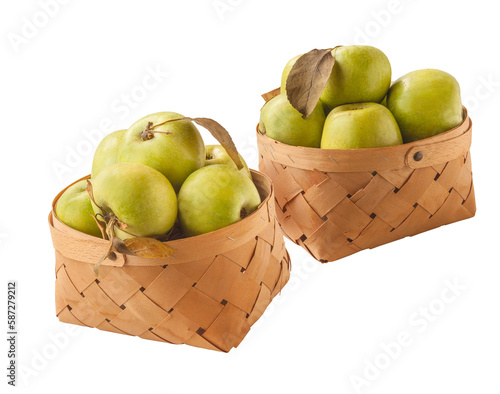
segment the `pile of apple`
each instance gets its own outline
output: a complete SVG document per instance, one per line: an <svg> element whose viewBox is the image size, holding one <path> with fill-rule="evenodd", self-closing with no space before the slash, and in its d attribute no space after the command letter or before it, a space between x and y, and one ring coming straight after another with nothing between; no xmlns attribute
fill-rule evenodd
<svg viewBox="0 0 500 394"><path fill-rule="evenodd" d="M259 193L252 180L250 172L242 157L234 150L232 155L240 158L239 167L222 145L205 145L196 124L179 114L171 112L160 112L145 117L137 121L127 130L120 130L107 135L100 143L94 155L90 180L79 181L67 189L58 200L55 209L56 216L63 222L73 228L88 234L113 240L115 236L122 241L134 237L152 237L171 234L176 229L176 237L192 236L210 232L237 222L255 210L261 202Z"/></svg>
<svg viewBox="0 0 500 394"><path fill-rule="evenodd" d="M330 149L352 149L392 146L430 137L458 126L464 120L459 85L455 78L446 72L434 69L426 69L410 72L391 83L391 65L386 55L378 49L370 46L353 45L324 50L314 50L304 55L296 56L287 63L282 74L280 94L268 101L261 111L259 131L271 138L290 145ZM311 108L307 111L299 106L303 103Z"/></svg>

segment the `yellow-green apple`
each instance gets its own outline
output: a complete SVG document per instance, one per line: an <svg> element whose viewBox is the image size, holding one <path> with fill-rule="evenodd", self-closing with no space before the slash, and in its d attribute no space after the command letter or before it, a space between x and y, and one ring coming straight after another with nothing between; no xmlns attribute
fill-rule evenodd
<svg viewBox="0 0 500 394"><path fill-rule="evenodd" d="M339 106L332 110L325 121L321 144L321 148L330 149L347 149L372 148L397 145L403 142L399 128L397 123L390 111L382 105L377 103L358 103Z"/></svg>
<svg viewBox="0 0 500 394"><path fill-rule="evenodd" d="M77 230L97 237L101 237L101 233L93 217L94 214L90 197L87 191L87 180L82 180L69 187L61 196L58 200L55 207L55 214L62 222Z"/></svg>
<svg viewBox="0 0 500 394"><path fill-rule="evenodd" d="M179 214L179 221L184 234L188 236L192 236L210 232L237 222L252 213L259 205L261 201L259 192L249 177L231 166L217 164L204 167L192 173L183 184L178 196Z"/></svg>
<svg viewBox="0 0 500 394"><path fill-rule="evenodd" d="M103 138L97 147L93 158L91 174L94 178L101 170L109 165L119 162L119 148L126 130L119 130L109 134Z"/></svg>
<svg viewBox="0 0 500 394"><path fill-rule="evenodd" d="M387 94L386 94L383 99L380 103L382 105L386 107L387 107ZM391 87L393 83L394 82L391 82Z"/></svg>
<svg viewBox="0 0 500 394"><path fill-rule="evenodd" d="M321 103L318 103L312 113L307 119L303 119L302 114L295 109L289 102L285 93L281 93L266 103L262 109L259 126L259 130L264 134L271 138L289 145L311 147L319 147L320 145L322 131L325 120L325 114Z"/></svg>
<svg viewBox="0 0 500 394"><path fill-rule="evenodd" d="M134 123L126 132L119 154L121 162L133 162L147 165L161 172L170 182L177 193L184 181L190 174L204 165L205 159L205 147L201 136L197 128L192 122L187 120L164 123L169 120L183 118L180 114L172 112L159 112L145 117Z"/></svg>
<svg viewBox="0 0 500 394"><path fill-rule="evenodd" d="M177 198L174 190L167 178L158 171L148 166L138 163L117 163L104 168L95 178L91 179L92 189L94 199L93 206L94 212L100 219L105 218L107 223L111 220L116 219L115 235L122 239L134 236L144 237L166 233L173 227L177 216Z"/></svg>
<svg viewBox="0 0 500 394"><path fill-rule="evenodd" d="M391 83L391 65L386 55L380 50L371 46L357 45L336 47L332 51L335 61L332 72L321 95L321 99L326 105L332 109L340 105L352 103L369 102L373 102L380 103L386 95Z"/></svg>
<svg viewBox="0 0 500 394"><path fill-rule="evenodd" d="M219 145L205 145L205 152L206 156L205 161L205 166L217 164L222 164L231 166L237 169L236 165L229 155L223 146ZM243 167L240 171L242 172L251 179L251 174L249 169L246 163L241 155L238 155L243 166Z"/></svg>
<svg viewBox="0 0 500 394"><path fill-rule="evenodd" d="M302 55L298 55L288 61L283 70L281 80L281 84L280 89L281 93L285 93L286 91L286 82L289 74L291 70L296 62Z"/></svg>
<svg viewBox="0 0 500 394"><path fill-rule="evenodd" d="M453 76L443 71L432 69L423 69L408 73L394 82L387 96L387 106L398 122L404 141L409 142L430 137L455 127L463 121L463 112L459 84Z"/></svg>

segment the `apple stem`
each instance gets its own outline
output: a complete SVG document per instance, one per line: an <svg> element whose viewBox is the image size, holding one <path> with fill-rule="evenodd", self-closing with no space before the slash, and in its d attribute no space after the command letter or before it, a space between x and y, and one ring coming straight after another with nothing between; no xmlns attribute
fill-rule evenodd
<svg viewBox="0 0 500 394"><path fill-rule="evenodd" d="M104 219L103 215L99 213L94 215L93 214L89 212L89 213L96 223L101 233L102 238L106 240L107 239L106 228L106 223L98 219L98 216L102 217Z"/></svg>
<svg viewBox="0 0 500 394"><path fill-rule="evenodd" d="M116 236L115 230L116 228L134 237L138 236L125 230L129 225L120 220L112 211L108 212L102 210L101 208L102 213L97 213L96 215L92 215L102 233L104 239L109 241L109 247L107 251L93 267L93 270L96 276L99 276L99 268L102 262L107 259L114 260L116 259L116 255L113 250L114 248L118 253L123 253L123 250L117 249L114 244L118 244L121 240ZM98 218L98 216L102 218L105 223L103 224Z"/></svg>
<svg viewBox="0 0 500 394"><path fill-rule="evenodd" d="M144 141L154 138L154 136L153 127L154 127L152 122L148 122L146 129L140 132L140 138Z"/></svg>
<svg viewBox="0 0 500 394"><path fill-rule="evenodd" d="M155 128L164 124L168 122L166 122L160 123L155 125L154 126L152 122L148 122L146 129L141 132L140 133L140 138L144 141L150 140L150 139L154 138L154 134L158 133L167 135L172 134L171 132L163 131L154 131L154 127Z"/></svg>

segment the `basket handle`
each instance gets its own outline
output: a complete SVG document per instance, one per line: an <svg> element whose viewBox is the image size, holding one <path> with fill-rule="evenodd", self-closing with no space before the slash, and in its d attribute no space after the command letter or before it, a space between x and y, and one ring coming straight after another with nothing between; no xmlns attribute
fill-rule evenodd
<svg viewBox="0 0 500 394"><path fill-rule="evenodd" d="M461 156L465 157L471 145L471 137L472 123L468 117L469 124L465 132L454 138L447 140L425 144L417 144L407 151L405 158L405 164L414 169L431 166L450 161Z"/></svg>

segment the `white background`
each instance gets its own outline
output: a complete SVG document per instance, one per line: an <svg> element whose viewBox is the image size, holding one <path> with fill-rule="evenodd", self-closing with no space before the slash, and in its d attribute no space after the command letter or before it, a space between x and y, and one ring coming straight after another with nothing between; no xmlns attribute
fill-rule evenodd
<svg viewBox="0 0 500 394"><path fill-rule="evenodd" d="M1 3L0 11L1 189L0 249L2 286L10 279L19 281L18 392L87 393L91 392L150 393L407 393L499 393L500 338L498 245L499 241L498 174L500 82L499 21L490 1L383 0L371 1L307 1L222 0L175 1L155 0L128 1L27 0ZM239 347L226 354L183 346L176 346L59 323L54 312L54 257L47 221L52 199L67 184L89 172L96 139L113 130L125 128L144 115L158 111L178 111L186 116L215 118L229 130L252 168L258 167L254 130L263 101L259 95L278 86L282 69L288 59L311 49L364 42L381 48L392 62L393 79L419 68L438 68L453 74L461 84L462 97L474 123L472 156L478 211L476 217L321 266L299 247L288 243L293 265L292 280ZM459 285L458 295L445 304L439 298L451 282ZM0 354L1 386L6 387L6 350ZM352 381L357 378L366 380L360 391ZM395 344L406 333L405 346ZM437 312L424 318L424 308ZM1 319L2 332L6 332L6 318Z"/></svg>

